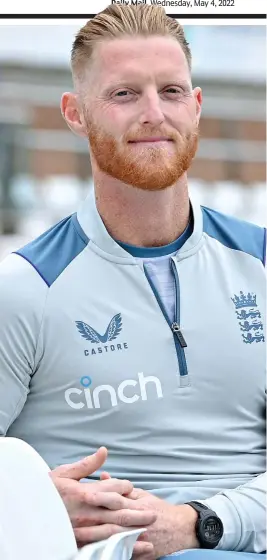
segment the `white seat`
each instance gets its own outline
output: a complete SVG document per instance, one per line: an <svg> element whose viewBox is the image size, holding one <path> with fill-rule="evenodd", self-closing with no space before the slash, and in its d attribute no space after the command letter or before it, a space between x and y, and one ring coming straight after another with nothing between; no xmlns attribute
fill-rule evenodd
<svg viewBox="0 0 267 560"><path fill-rule="evenodd" d="M68 513L53 483L48 474L50 469L37 452L21 440L13 438L0 438L0 556L1 560L63 560L73 559L77 553L77 546Z"/></svg>
<svg viewBox="0 0 267 560"><path fill-rule="evenodd" d="M73 530L66 508L49 475L50 470L47 464L33 448L21 440L14 438L2 438L0 440L0 560L127 560L131 559L133 547L140 533L146 530L141 528L136 530L127 531L114 535L105 541L88 545L78 551Z"/></svg>

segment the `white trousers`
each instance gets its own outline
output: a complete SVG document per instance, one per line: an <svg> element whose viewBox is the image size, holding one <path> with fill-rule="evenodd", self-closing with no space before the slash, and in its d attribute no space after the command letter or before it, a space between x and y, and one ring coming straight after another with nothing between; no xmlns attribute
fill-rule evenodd
<svg viewBox="0 0 267 560"><path fill-rule="evenodd" d="M23 441L15 438L8 438L0 437L0 560L127 560L131 558L133 546L138 536L144 529L129 531L115 535L106 541L85 546L78 552L75 538L71 523L65 506L49 475L50 470L48 466L35 450Z"/></svg>
<svg viewBox="0 0 267 560"><path fill-rule="evenodd" d="M0 440L0 556L1 560L63 560L73 559L77 553L77 546L69 517L65 506L48 474L50 470L45 462L34 449L21 440L13 438L2 438Z"/></svg>

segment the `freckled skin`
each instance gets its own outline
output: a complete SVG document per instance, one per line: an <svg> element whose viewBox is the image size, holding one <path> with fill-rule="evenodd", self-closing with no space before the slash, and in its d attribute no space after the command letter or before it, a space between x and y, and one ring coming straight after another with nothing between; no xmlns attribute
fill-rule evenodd
<svg viewBox="0 0 267 560"><path fill-rule="evenodd" d="M67 123L75 133L88 139L97 208L110 235L116 239L140 246L158 246L170 243L184 231L189 220L190 206L187 179L187 171L197 150L198 132L202 101L202 93L200 87L192 88L190 71L183 50L177 41L169 36L124 37L105 41L94 46L93 56L84 68L83 78L75 81L75 93L64 93L62 99L62 111ZM151 136L164 137L165 142L133 143L129 141Z"/></svg>
<svg viewBox="0 0 267 560"><path fill-rule="evenodd" d="M101 171L123 182L145 190L160 190L174 184L188 169L196 152L198 141L195 94L192 89L190 74L185 55L177 42L164 36L134 39L117 39L97 46L92 67L90 71L90 81L92 85L88 99L83 105L86 129L93 158ZM169 141L157 143L129 143L129 140L152 136L166 137Z"/></svg>

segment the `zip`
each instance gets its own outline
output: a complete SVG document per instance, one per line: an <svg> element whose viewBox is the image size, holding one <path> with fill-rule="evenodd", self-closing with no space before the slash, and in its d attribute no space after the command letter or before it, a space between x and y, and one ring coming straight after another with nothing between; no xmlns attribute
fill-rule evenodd
<svg viewBox="0 0 267 560"><path fill-rule="evenodd" d="M179 325L178 324L177 322L174 322L171 326L172 329L174 334L176 335L182 348L188 347L184 337Z"/></svg>
<svg viewBox="0 0 267 560"><path fill-rule="evenodd" d="M171 326L174 336L179 365L180 373L181 377L188 380L188 370L185 355L184 349L187 345L186 341L180 327L180 285L179 278L175 264L172 257L171 260L171 269L174 277L175 285L176 298L175 305L175 321Z"/></svg>
<svg viewBox="0 0 267 560"><path fill-rule="evenodd" d="M188 380L188 370L185 355L184 348L188 346L180 327L180 292L179 279L175 265L171 257L171 269L174 276L176 297L175 306L175 322L171 323L165 308L156 289L147 272L144 265L144 271L147 279L154 294L156 298L160 308L168 324L172 331L179 365L180 376L184 381ZM187 383L183 383L184 386Z"/></svg>

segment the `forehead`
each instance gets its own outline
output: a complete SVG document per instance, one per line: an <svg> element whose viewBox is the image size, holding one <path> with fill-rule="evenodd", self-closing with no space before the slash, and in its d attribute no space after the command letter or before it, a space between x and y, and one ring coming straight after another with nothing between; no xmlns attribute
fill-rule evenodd
<svg viewBox="0 0 267 560"><path fill-rule="evenodd" d="M154 37L135 37L114 39L105 41L96 45L94 52L92 70L98 77L100 81L123 79L132 79L146 77L153 75L162 75L179 77L190 80L190 73L185 55L178 41L170 37Z"/></svg>

